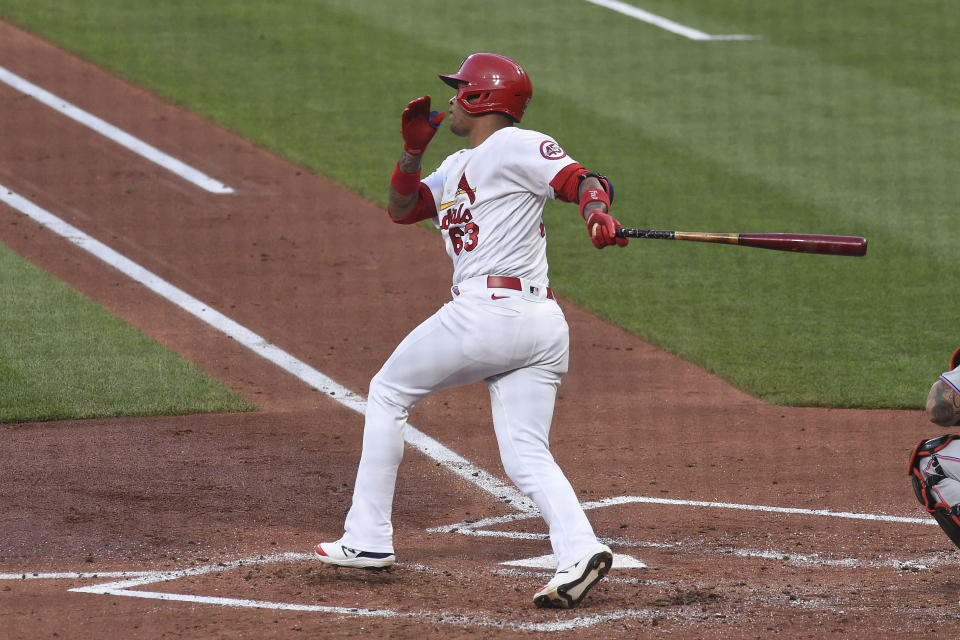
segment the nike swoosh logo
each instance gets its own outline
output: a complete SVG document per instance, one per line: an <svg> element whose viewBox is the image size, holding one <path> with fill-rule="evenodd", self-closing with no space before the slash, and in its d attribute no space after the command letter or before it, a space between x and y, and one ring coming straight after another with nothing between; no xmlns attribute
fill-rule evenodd
<svg viewBox="0 0 960 640"><path fill-rule="evenodd" d="M509 298L511 296L498 296L495 294L491 294L491 296L492 300L496 300Z"/></svg>

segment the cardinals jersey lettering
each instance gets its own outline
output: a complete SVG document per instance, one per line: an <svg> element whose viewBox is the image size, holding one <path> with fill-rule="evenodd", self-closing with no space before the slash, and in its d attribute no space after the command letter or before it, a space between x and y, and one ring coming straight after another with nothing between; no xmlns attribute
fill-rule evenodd
<svg viewBox="0 0 960 640"><path fill-rule="evenodd" d="M475 148L460 150L447 157L435 171L422 181L430 188L437 206L437 215L432 219L443 235L447 252L454 264L453 285L478 275L506 275L548 284L548 269L542 213L547 199L556 197L550 182L561 169L574 162L555 141L536 131L507 127L497 131Z"/></svg>

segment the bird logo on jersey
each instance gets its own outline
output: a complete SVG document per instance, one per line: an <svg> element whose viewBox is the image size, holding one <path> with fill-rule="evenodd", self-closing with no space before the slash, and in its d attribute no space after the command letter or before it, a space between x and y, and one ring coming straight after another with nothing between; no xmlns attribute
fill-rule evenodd
<svg viewBox="0 0 960 640"><path fill-rule="evenodd" d="M454 205L458 197L465 194L468 198L470 205L474 204L476 200L476 189L471 187L468 182L465 173L463 173L460 178L457 189L454 195L454 200L447 202L441 204L439 210L442 211Z"/></svg>
<svg viewBox="0 0 960 640"><path fill-rule="evenodd" d="M470 204L474 204L476 197L476 190L470 187L465 174L463 173L458 184L458 189L455 195L457 197L465 193L468 197Z"/></svg>

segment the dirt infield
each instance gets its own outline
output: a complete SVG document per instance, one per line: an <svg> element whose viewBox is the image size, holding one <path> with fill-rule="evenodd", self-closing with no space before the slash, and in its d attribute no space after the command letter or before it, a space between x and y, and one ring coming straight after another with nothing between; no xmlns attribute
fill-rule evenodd
<svg viewBox="0 0 960 640"><path fill-rule="evenodd" d="M571 330L571 369L561 389L551 440L556 457L580 493L599 536L611 542L620 564L575 612L532 609L531 595L552 573L542 521L409 446L394 502L398 566L386 573L325 569L308 556L317 541L339 536L360 452L361 416L8 206L0 203L0 241L196 363L262 408L256 413L0 425L0 621L5 637L249 638L325 636L499 638L536 636L673 637L890 637L960 629L958 555L938 527L923 522L905 474L906 455L917 440L939 433L919 412L796 409L770 406L562 300ZM0 184L66 221L360 395L400 338L447 299L451 269L438 236L422 228L396 228L378 208L324 179L8 25L0 23L0 66L230 185L235 194L210 194L8 86L0 83ZM431 396L412 411L409 423L504 483L484 386L476 385ZM393 159L384 159L385 186Z"/></svg>

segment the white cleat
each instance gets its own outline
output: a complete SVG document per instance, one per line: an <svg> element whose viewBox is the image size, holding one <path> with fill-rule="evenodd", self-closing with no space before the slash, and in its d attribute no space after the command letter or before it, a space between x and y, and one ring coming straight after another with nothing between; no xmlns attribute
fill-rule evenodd
<svg viewBox="0 0 960 640"><path fill-rule="evenodd" d="M557 572L550 582L534 594L533 602L537 608L563 608L567 609L577 607L588 591L607 574L612 566L613 555L608 546L600 545L589 554L572 566Z"/></svg>
<svg viewBox="0 0 960 640"><path fill-rule="evenodd" d="M395 561L395 555L391 553L369 552L346 547L338 541L318 544L315 549L315 555L322 562L333 566L379 570L391 567Z"/></svg>

